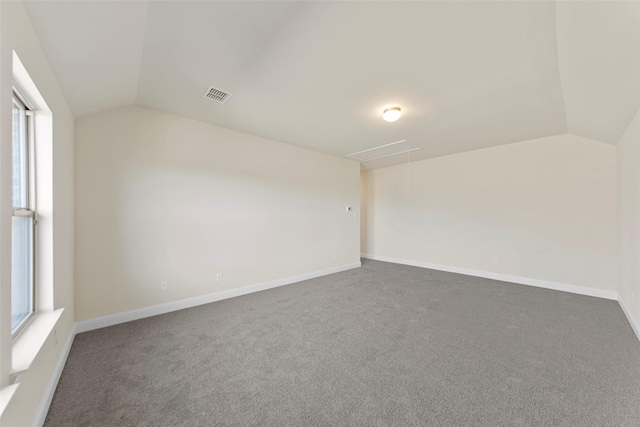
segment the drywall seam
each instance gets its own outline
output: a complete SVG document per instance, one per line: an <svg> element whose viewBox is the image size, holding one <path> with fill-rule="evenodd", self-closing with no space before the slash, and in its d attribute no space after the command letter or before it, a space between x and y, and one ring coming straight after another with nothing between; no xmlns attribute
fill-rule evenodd
<svg viewBox="0 0 640 427"><path fill-rule="evenodd" d="M99 317L76 322L76 333L80 333L148 317L188 308L273 288L340 272L360 267L361 263L357 262L303 274L250 285L242 287L179 300Z"/></svg>
<svg viewBox="0 0 640 427"><path fill-rule="evenodd" d="M42 427L44 423L58 383L65 365L76 334L75 324L72 329L63 351L61 354L52 376L40 402L33 423L33 427Z"/></svg>
<svg viewBox="0 0 640 427"><path fill-rule="evenodd" d="M368 254L361 254L361 258L365 258L375 260L419 267L461 274L478 277L526 285L555 290L612 300L618 300L618 292L591 288L530 278L483 271L464 268L441 265L418 261L407 260L383 256Z"/></svg>
<svg viewBox="0 0 640 427"><path fill-rule="evenodd" d="M629 322L632 329L636 335L639 341L640 339L640 323L634 316L630 308L626 304L624 300L620 297L618 300L618 302Z"/></svg>

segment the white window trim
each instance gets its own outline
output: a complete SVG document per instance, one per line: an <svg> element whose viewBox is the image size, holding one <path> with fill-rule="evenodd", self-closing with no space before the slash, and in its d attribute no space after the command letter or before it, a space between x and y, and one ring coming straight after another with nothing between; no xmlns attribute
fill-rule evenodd
<svg viewBox="0 0 640 427"><path fill-rule="evenodd" d="M34 204L38 214L38 232L36 242L37 254L34 258L37 273L35 314L19 334L11 334L9 328L4 329L1 346L9 349L0 359L1 381L5 387L0 390L0 403L6 404L18 385L22 374L29 370L33 362L43 350L47 341L53 335L56 343L57 339L56 330L65 308L55 307L54 294L53 246L53 113L32 79L15 51L13 51L13 82L23 98L27 98L34 115L32 135L37 150L33 150L34 166L39 170L34 182L38 193L33 192Z"/></svg>

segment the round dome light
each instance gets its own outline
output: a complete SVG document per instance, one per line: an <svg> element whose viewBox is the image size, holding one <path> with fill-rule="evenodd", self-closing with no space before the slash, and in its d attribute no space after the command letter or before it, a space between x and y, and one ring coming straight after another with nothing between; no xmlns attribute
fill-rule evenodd
<svg viewBox="0 0 640 427"><path fill-rule="evenodd" d="M393 108L389 108L385 109L382 116L385 121L390 122L394 122L398 120L401 116L401 109L398 107L391 107Z"/></svg>

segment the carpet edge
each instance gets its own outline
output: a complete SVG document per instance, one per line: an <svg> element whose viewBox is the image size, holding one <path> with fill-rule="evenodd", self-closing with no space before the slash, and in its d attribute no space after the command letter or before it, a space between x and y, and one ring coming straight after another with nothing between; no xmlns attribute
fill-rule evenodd
<svg viewBox="0 0 640 427"><path fill-rule="evenodd" d="M478 270L435 264L426 262L409 260L377 255L361 253L361 258L369 259L430 269L496 280L537 287L561 291L612 300L618 300L618 292L563 283L525 277L509 275Z"/></svg>
<svg viewBox="0 0 640 427"><path fill-rule="evenodd" d="M640 341L640 322L634 317L633 313L630 308L621 297L617 300L630 325L632 329L639 341Z"/></svg>
<svg viewBox="0 0 640 427"><path fill-rule="evenodd" d="M210 303L218 301L295 283L360 267L362 262L355 262L312 272L253 284L241 287L178 300L98 317L75 322L75 333L80 333L157 315Z"/></svg>

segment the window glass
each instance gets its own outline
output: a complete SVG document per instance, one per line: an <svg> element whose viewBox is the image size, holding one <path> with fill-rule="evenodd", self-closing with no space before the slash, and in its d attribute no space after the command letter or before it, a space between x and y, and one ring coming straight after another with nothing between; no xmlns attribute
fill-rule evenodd
<svg viewBox="0 0 640 427"><path fill-rule="evenodd" d="M32 245L33 218L28 216L13 216L12 221L12 298L11 324L13 333L33 312L32 259L33 250Z"/></svg>
<svg viewBox="0 0 640 427"><path fill-rule="evenodd" d="M12 158L12 196L14 208L27 208L28 195L27 172L28 161L27 152L26 127L26 110L18 101L14 99L13 116L13 135Z"/></svg>
<svg viewBox="0 0 640 427"><path fill-rule="evenodd" d="M34 247L34 222L35 214L29 205L30 184L29 179L29 131L27 110L18 98L14 97L13 115L12 162L12 195L13 207L12 230L12 257L11 318L11 332L15 333L34 311L34 265L33 261Z"/></svg>

